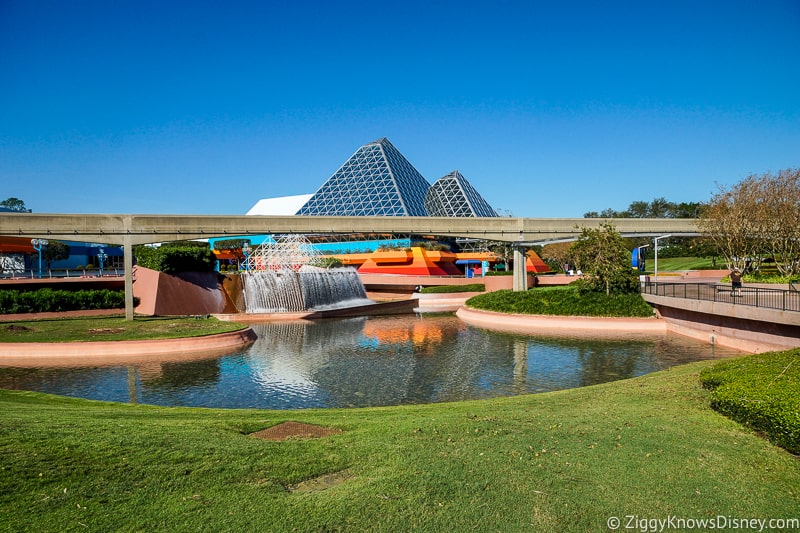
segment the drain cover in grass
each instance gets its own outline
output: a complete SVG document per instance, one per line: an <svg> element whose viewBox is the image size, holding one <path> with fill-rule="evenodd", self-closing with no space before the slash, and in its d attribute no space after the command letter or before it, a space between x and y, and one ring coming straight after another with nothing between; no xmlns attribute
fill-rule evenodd
<svg viewBox="0 0 800 533"><path fill-rule="evenodd" d="M291 438L318 438L341 433L341 430L304 423L291 421L285 422L257 432L250 434L254 437L274 441L282 441Z"/></svg>

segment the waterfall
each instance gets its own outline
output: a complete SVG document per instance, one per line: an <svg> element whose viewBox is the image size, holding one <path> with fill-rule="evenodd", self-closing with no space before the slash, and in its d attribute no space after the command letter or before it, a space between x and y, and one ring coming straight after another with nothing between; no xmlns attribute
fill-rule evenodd
<svg viewBox="0 0 800 533"><path fill-rule="evenodd" d="M367 298L365 289L356 271L352 268L315 269L303 269L296 271L287 269L276 271L252 271L242 274L244 282L245 313L261 313L294 312L326 309L371 303Z"/></svg>

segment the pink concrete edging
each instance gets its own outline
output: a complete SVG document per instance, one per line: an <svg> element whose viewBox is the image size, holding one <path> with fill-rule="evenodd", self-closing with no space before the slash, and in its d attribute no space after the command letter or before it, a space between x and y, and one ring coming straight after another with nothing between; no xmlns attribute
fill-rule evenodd
<svg viewBox="0 0 800 533"><path fill-rule="evenodd" d="M469 324L490 329L513 332L528 333L555 333L561 334L568 332L579 334L589 334L593 336L604 335L647 334L662 334L667 332L667 325L665 321L655 318L621 318L531 315L511 314L480 310L470 308L463 306L455 313L460 319Z"/></svg>
<svg viewBox="0 0 800 533"><path fill-rule="evenodd" d="M460 293L415 293L414 295L418 300L418 305L417 309L421 312L448 312L458 310L470 298L477 295L484 294L483 292L462 292Z"/></svg>
<svg viewBox="0 0 800 533"><path fill-rule="evenodd" d="M34 363L39 364L56 360L72 359L73 364L77 358L86 363L106 363L114 361L123 361L138 357L159 356L159 361L164 361L163 357L183 359L187 356L204 356L223 353L254 342L257 337L251 327L237 331L205 336L168 339L154 339L127 341L99 341L51 343L0 343L0 366L17 366Z"/></svg>

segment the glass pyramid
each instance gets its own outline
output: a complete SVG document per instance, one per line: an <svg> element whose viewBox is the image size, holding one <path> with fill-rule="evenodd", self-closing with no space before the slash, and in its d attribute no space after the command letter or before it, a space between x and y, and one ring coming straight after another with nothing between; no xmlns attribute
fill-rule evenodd
<svg viewBox="0 0 800 533"><path fill-rule="evenodd" d="M298 211L296 215L341 216L426 216L425 195L430 187L429 183L411 164L385 137L359 148L316 192Z"/></svg>
<svg viewBox="0 0 800 533"><path fill-rule="evenodd" d="M439 179L432 185L427 193L425 201L425 207L429 216L452 217L498 217L497 213L467 180L456 170Z"/></svg>

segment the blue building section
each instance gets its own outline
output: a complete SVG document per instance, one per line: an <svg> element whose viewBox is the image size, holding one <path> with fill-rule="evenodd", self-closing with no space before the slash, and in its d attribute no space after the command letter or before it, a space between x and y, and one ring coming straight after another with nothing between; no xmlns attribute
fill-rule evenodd
<svg viewBox="0 0 800 533"><path fill-rule="evenodd" d="M411 238L398 238L396 239L384 239L353 241L343 241L319 243L312 243L311 247L324 255L367 253L371 253L382 247L397 248L405 248L411 246ZM227 236L224 238L212 238L208 239L211 249L216 249L214 245L217 241L244 239L249 240L251 248L255 248L265 243L274 243L275 241L271 235L242 235L240 236Z"/></svg>
<svg viewBox="0 0 800 533"><path fill-rule="evenodd" d="M640 272L645 270L646 261L644 252L643 247L638 247L632 250L631 265L632 267L638 269Z"/></svg>

